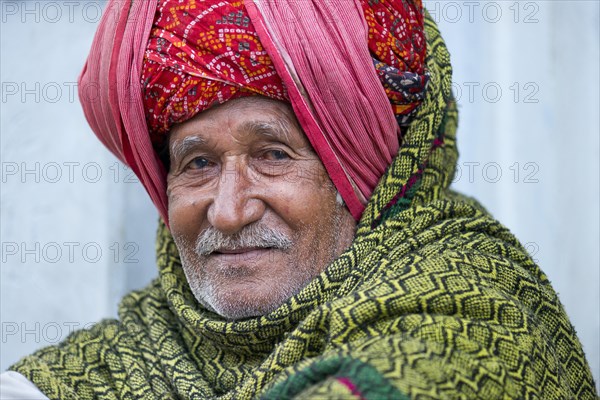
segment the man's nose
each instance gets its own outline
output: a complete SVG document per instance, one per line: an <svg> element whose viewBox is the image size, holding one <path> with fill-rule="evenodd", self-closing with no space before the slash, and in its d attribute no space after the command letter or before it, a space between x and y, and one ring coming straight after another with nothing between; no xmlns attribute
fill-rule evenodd
<svg viewBox="0 0 600 400"><path fill-rule="evenodd" d="M257 194L256 179L249 176L250 172L245 164L238 162L231 162L223 165L218 186L215 191L214 196L208 210L207 219L212 226L225 234L235 234L247 225L260 220L264 213L266 206L262 199Z"/></svg>

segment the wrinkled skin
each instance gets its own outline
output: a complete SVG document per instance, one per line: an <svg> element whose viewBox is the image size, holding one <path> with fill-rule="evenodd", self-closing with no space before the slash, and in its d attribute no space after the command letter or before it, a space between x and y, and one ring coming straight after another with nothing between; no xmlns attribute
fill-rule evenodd
<svg viewBox="0 0 600 400"><path fill-rule="evenodd" d="M234 100L212 108L173 128L169 138L170 170L168 176L168 208L171 232L180 251L183 268L193 293L202 305L228 319L241 319L265 314L274 310L299 291L316 276L352 242L356 224L348 210L336 200L336 192L321 162L300 128L290 107L284 103L262 97L254 96Z"/></svg>

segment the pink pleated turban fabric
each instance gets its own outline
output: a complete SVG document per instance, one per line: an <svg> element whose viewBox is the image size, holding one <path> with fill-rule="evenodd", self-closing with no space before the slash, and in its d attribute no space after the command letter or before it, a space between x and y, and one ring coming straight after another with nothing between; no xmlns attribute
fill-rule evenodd
<svg viewBox="0 0 600 400"><path fill-rule="evenodd" d="M217 104L242 96L261 95L290 103L301 126L353 216L359 219L374 188L398 151L402 126L407 125L424 96L428 79L425 63L425 41L421 0L295 0L109 0L79 82L79 95L90 126L105 146L135 172L168 225L166 171L157 152L166 142L170 128Z"/></svg>

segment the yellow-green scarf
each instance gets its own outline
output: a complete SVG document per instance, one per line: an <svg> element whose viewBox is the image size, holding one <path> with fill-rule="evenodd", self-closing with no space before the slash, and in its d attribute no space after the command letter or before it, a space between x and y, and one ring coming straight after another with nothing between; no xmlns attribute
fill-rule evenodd
<svg viewBox="0 0 600 400"><path fill-rule="evenodd" d="M269 315L230 323L200 307L191 293L182 270L176 246L164 224L159 227L157 246L159 277L146 289L126 295L119 308L119 320L104 320L88 330L77 331L59 345L40 350L11 367L28 378L51 399L239 399L256 398L347 399L470 398L497 399L596 399L593 380L576 334L548 280L509 231L491 217L476 202L448 190L456 161L455 133L457 114L450 92L451 70L448 53L432 20L425 22L428 45L427 67L432 76L427 96L404 138L400 152L380 182L362 218L353 245L297 295Z"/></svg>

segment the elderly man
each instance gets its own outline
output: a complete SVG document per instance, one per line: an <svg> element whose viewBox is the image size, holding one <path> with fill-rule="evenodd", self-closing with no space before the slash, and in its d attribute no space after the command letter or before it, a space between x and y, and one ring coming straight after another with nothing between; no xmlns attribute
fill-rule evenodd
<svg viewBox="0 0 600 400"><path fill-rule="evenodd" d="M124 297L119 320L102 321L90 329L76 332L61 344L41 350L15 364L6 380L18 398L184 398L205 399L364 398L368 399L453 398L593 399L597 397L589 368L574 330L548 280L509 231L490 217L478 203L449 190L457 155L455 144L456 108L450 92L451 72L448 53L434 23L425 16L419 0L287 1L110 0L80 81L80 96L88 121L102 142L137 174L162 215L157 242L158 278L147 288Z"/></svg>

